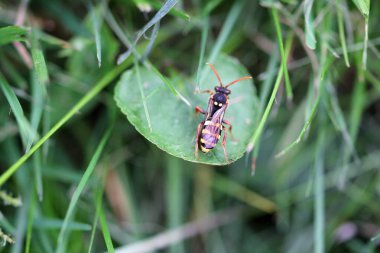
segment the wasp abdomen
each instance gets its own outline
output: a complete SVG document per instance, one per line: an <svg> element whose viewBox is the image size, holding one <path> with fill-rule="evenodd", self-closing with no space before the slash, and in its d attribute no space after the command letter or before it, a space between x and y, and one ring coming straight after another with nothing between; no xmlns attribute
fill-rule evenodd
<svg viewBox="0 0 380 253"><path fill-rule="evenodd" d="M220 137L221 127L222 127L219 123L215 123L211 121L206 121L202 130L201 134L200 143L200 147L202 151L203 152L207 153L208 152L216 146Z"/></svg>

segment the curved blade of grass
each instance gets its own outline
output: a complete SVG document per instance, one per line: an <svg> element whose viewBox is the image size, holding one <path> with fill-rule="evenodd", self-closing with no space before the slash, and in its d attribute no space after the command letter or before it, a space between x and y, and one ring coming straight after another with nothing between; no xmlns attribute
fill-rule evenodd
<svg viewBox="0 0 380 253"><path fill-rule="evenodd" d="M367 20L369 16L370 6L370 0L352 0L362 14Z"/></svg>
<svg viewBox="0 0 380 253"><path fill-rule="evenodd" d="M188 107L192 107L192 106L188 99L185 98L182 94L178 92L167 78L161 74L161 72L153 65L149 62L146 62L145 65L149 68L165 83L168 88L184 102Z"/></svg>
<svg viewBox="0 0 380 253"><path fill-rule="evenodd" d="M142 59L142 58L134 46L135 45L132 45L127 37L123 32L123 31L114 18L111 12L107 11L106 12L106 18L107 22L109 22L110 26L114 31L122 42L128 47L130 47L131 52L129 53L133 53L136 58L140 60ZM153 64L148 61L144 61L143 64L147 67L151 69L154 73L156 73L159 78L165 83L172 93L179 97L183 102L189 106L191 106L190 102L181 94L177 91L174 87L161 73Z"/></svg>
<svg viewBox="0 0 380 253"><path fill-rule="evenodd" d="M228 14L228 15L216 42L215 43L209 57L208 56L207 62L209 62L215 64L215 61L219 54L223 46L226 42L239 16L244 5L244 1L236 1L235 3ZM203 84L207 75L207 73L208 69L204 68L203 69L200 80L198 84L198 85Z"/></svg>
<svg viewBox="0 0 380 253"><path fill-rule="evenodd" d="M133 44L126 52L122 54L118 57L117 62L119 64L126 60L133 51L135 46L139 40L146 32L149 29L163 18L175 5L178 1L179 0L167 0L163 5L161 8L149 22L139 31Z"/></svg>
<svg viewBox="0 0 380 253"><path fill-rule="evenodd" d="M271 54L267 69L266 69L264 77L264 82L262 85L262 90L260 94L260 105L259 114L261 117L263 113L265 108L265 103L267 100L271 90L274 79L276 75L277 66L278 58L278 51L274 52L276 53ZM251 158L251 168L252 172L251 174L253 177L255 173L256 161L259 153L260 147L260 140L259 138L257 145L256 143L256 147L252 153ZM249 161L248 160L249 156L247 156L246 159L246 163L248 166ZM261 75L258 77L261 78Z"/></svg>
<svg viewBox="0 0 380 253"><path fill-rule="evenodd" d="M32 143L35 135L35 132L29 122L24 115L24 113L20 103L17 97L12 89L2 74L0 72L0 86L9 104L16 119L24 147L28 150Z"/></svg>
<svg viewBox="0 0 380 253"><path fill-rule="evenodd" d="M316 41L314 27L312 13L312 8L314 0L304 0L304 6L305 26L305 42L306 44L309 48L314 50L316 47Z"/></svg>
<svg viewBox="0 0 380 253"><path fill-rule="evenodd" d="M48 81L48 72L43 54L38 44L35 32L33 30L32 57L34 66L34 70L32 73L32 93L31 114L31 124L33 129L37 135L38 130L44 109L45 102L46 98L45 97L47 93L46 88ZM33 160L34 175L36 188L37 190L39 200L42 201L43 197L43 188L41 170L42 165L42 161L40 152L37 153ZM38 138L36 135L33 139L34 140Z"/></svg>
<svg viewBox="0 0 380 253"><path fill-rule="evenodd" d="M46 86L49 81L48 71L47 68L44 56L39 44L38 39L38 32L37 32L33 30L32 35L32 48L31 50L32 54L32 58L33 64L39 84L37 85L40 85L43 92L43 95L46 95Z"/></svg>
<svg viewBox="0 0 380 253"><path fill-rule="evenodd" d="M101 187L98 187L98 189L96 192L96 197L95 195L96 201L96 210L92 227L91 235L88 249L88 253L91 253L92 247L94 240L97 227L98 223L100 209L102 204L102 199L104 187L104 180L102 180L101 183Z"/></svg>
<svg viewBox="0 0 380 253"><path fill-rule="evenodd" d="M123 64L119 65L105 75L80 101L51 128L36 144L32 146L30 150L21 157L9 168L0 176L0 186L4 184L10 176L12 176L25 162L31 155L35 152L55 133L70 119L84 106L90 101L101 91L108 85L120 74L129 66L131 65L131 61L125 61ZM1 74L0 77L0 84L2 84L1 80Z"/></svg>
<svg viewBox="0 0 380 253"><path fill-rule="evenodd" d="M216 8L222 1L223 0L210 0L206 2L205 1L205 5L202 9L202 15L205 16L206 16Z"/></svg>
<svg viewBox="0 0 380 253"><path fill-rule="evenodd" d="M101 55L101 46L100 31L100 27L97 16L96 15L94 11L92 11L93 15L92 13L93 26L95 39L96 50L96 54L98 62L98 66L100 69L101 65L101 60L102 62Z"/></svg>
<svg viewBox="0 0 380 253"><path fill-rule="evenodd" d="M18 26L6 26L8 27L4 27L0 28L0 46L11 43L17 41L25 41L26 39L25 37L27 33L25 29Z"/></svg>
<svg viewBox="0 0 380 253"><path fill-rule="evenodd" d="M303 137L310 125L312 121L313 120L319 104L320 98L320 93L319 93L314 103L310 114L301 131L299 135L295 141L293 142L283 150L276 154L275 157L278 158L284 155L300 142L303 138Z"/></svg>
<svg viewBox="0 0 380 253"><path fill-rule="evenodd" d="M365 33L363 49L362 63L362 67L365 71L366 67L367 59L368 39L368 24L370 8L370 0L353 0L353 1L365 19Z"/></svg>
<svg viewBox="0 0 380 253"><path fill-rule="evenodd" d="M260 121L258 126L255 131L247 147L247 152L251 152L255 146L262 133L265 124L268 117L274 101L278 90L280 85L283 74L283 67L281 66L279 70L275 84L272 93L265 110L263 115Z"/></svg>
<svg viewBox="0 0 380 253"><path fill-rule="evenodd" d="M42 151L38 150L33 158L34 179L35 181L36 189L39 201L42 201L43 199L43 190L42 170L42 163L41 152Z"/></svg>
<svg viewBox="0 0 380 253"><path fill-rule="evenodd" d="M367 81L379 92L380 90L380 80L376 78L374 74L372 74L368 69L364 74Z"/></svg>
<svg viewBox="0 0 380 253"><path fill-rule="evenodd" d="M274 87L272 93L265 110L263 114L262 113L262 109L261 107L261 112L262 116L259 124L250 140L248 145L247 148L247 153L251 152L260 138L261 135L266 121L269 115L272 106L274 101L281 82L284 70L284 65L282 64L278 72ZM292 36L286 40L285 57L286 60L289 54L292 42ZM263 99L260 103L264 104ZM264 97L263 95L262 100Z"/></svg>
<svg viewBox="0 0 380 253"><path fill-rule="evenodd" d="M90 6L89 8L91 11L91 18L93 29L94 36L95 38L96 54L99 68L101 67L102 58L101 51L102 47L101 40L101 30L102 22L101 20L103 16L99 12L103 11L104 9L103 4L100 4L100 8L98 11L90 2ZM103 3L105 2L104 0Z"/></svg>
<svg viewBox="0 0 380 253"><path fill-rule="evenodd" d="M190 20L191 16L187 13L182 10L180 10L172 8L169 12L168 14L185 20L188 21ZM162 6L162 3L156 0L152 1L149 2L149 3L155 10L159 10Z"/></svg>
<svg viewBox="0 0 380 253"><path fill-rule="evenodd" d="M350 155L355 155L353 156L357 157L354 144L352 139L349 133L346 121L342 110L340 107L339 103L338 96L336 93L334 86L329 82L327 87L330 91L329 102L331 105L332 110L331 113L331 119L334 120L339 131L343 132L342 133L343 138L346 144L345 147L349 152Z"/></svg>
<svg viewBox="0 0 380 253"><path fill-rule="evenodd" d="M284 73L285 79L285 84L287 97L288 101L292 101L293 97L292 87L290 81L287 65L287 60L290 50L293 36L289 37L288 36L287 45L287 51L285 52L282 38L282 34L278 16L278 13L276 8L272 8L272 14L276 30L279 47L281 55L281 62Z"/></svg>
<svg viewBox="0 0 380 253"><path fill-rule="evenodd" d="M147 59L153 47L155 41L157 37L160 26L160 21L158 21L154 26L152 32L151 36L150 36L148 45L145 50L144 54L141 59L141 61L145 61L145 59Z"/></svg>
<svg viewBox="0 0 380 253"><path fill-rule="evenodd" d="M58 238L58 243L56 252L63 252L64 245L64 241L66 236L69 222L72 217L74 209L76 206L80 196L88 182L97 164L105 146L112 133L113 125L108 128L106 132L102 138L95 152L78 185L78 186L74 192L67 211Z"/></svg>
<svg viewBox="0 0 380 253"><path fill-rule="evenodd" d="M350 67L350 63L349 62L347 48L345 35L344 26L343 16L340 4L340 0L338 0L334 3L336 4L336 8L338 23L338 27L340 40L342 47L343 54L346 66L349 67Z"/></svg>
<svg viewBox="0 0 380 253"><path fill-rule="evenodd" d="M101 227L103 234L104 239L106 244L107 250L108 253L114 253L115 251L112 241L112 240L108 227L107 223L102 206L100 206L99 211L99 219L101 226Z"/></svg>

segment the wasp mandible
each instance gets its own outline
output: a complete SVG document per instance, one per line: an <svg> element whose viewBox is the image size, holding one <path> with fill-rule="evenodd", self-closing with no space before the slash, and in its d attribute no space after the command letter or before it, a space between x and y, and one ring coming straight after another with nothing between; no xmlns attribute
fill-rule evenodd
<svg viewBox="0 0 380 253"><path fill-rule="evenodd" d="M223 124L229 125L228 129L233 139L232 130L232 126L230 122L223 119L226 110L228 106L229 96L231 92L228 87L240 81L253 78L250 76L245 76L233 81L228 84L224 86L218 73L212 64L207 63L211 68L216 76L218 80L220 85L215 87L215 93L211 90L205 90L201 92L210 94L207 110L206 112L197 105L195 109L197 113L201 113L205 115L203 121L198 124L196 137L195 154L197 160L198 158L198 149L200 148L202 152L206 153L215 147L219 140L222 130L225 132L223 137L222 144L226 161L229 162L227 153L226 148L226 128Z"/></svg>

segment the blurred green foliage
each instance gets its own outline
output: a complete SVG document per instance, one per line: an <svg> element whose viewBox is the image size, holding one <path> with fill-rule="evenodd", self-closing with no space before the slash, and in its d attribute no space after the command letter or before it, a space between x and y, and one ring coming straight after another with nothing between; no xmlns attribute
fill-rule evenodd
<svg viewBox="0 0 380 253"><path fill-rule="evenodd" d="M312 1L250 1L192 0L186 1L130 0L99 1L23 0L0 2L0 74L0 186L0 238L7 244L0 247L0 252L130 252L135 247L141 247L146 251L185 252L378 252L380 224L379 182L380 146L380 63L379 2L366 0ZM231 55L239 60L254 78L260 102L256 109L258 117L245 156L231 165L220 167L188 162L165 153L139 134L118 109L113 99L115 85L123 71L133 71L134 63L145 59L177 90L211 87L215 84L203 83L201 71L206 61L214 62L221 54ZM136 42L136 37L144 26L161 11L164 4L171 10ZM150 118L165 121L174 114L167 110ZM117 58L131 47L131 55L120 65L116 64ZM234 125L234 115L227 112L226 116ZM234 108L245 107L237 98ZM167 96L177 96L171 89L167 89ZM187 141L192 150L195 143ZM195 139L196 126L191 130ZM190 81L183 76L193 76Z"/></svg>

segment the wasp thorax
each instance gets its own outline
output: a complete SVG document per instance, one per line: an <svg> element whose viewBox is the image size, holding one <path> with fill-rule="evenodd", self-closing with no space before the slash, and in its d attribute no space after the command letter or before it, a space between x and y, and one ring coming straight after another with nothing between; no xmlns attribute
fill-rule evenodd
<svg viewBox="0 0 380 253"><path fill-rule="evenodd" d="M220 107L224 104L226 103L227 99L226 95L222 93L215 93L213 97L214 103L216 105L220 106Z"/></svg>

